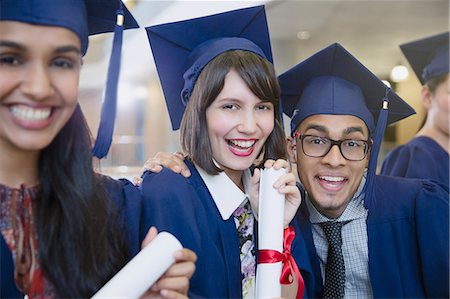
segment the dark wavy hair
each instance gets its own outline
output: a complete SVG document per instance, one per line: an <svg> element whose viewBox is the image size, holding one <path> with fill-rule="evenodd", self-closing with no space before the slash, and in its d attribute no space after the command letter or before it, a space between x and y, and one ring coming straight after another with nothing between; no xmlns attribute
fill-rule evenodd
<svg viewBox="0 0 450 299"><path fill-rule="evenodd" d="M287 151L284 131L281 124L280 107L280 89L273 65L265 59L254 53L242 50L233 50L222 53L209 62L201 72L195 85L182 120L180 130L180 136L182 148L188 155L190 159L209 174L214 175L222 171L213 161L213 156L207 129L206 111L222 90L225 82L225 77L231 70L235 70L253 93L264 102L271 102L274 106L274 117L275 121L274 128L265 143L263 150L263 161L270 159L287 158Z"/></svg>
<svg viewBox="0 0 450 299"><path fill-rule="evenodd" d="M53 284L59 297L90 297L114 275L126 262L128 258L128 250L117 220L118 216L113 203L108 201L108 194L103 186L101 177L93 171L91 148L91 137L87 124L79 106L78 105L71 118L48 147L41 152L39 163L39 174L41 190L41 194L34 207L35 219L39 248L39 259L46 278Z"/></svg>

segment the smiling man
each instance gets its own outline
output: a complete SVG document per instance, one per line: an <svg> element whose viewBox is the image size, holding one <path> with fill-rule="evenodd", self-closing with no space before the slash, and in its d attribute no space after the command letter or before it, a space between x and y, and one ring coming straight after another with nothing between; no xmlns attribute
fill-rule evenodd
<svg viewBox="0 0 450 299"><path fill-rule="evenodd" d="M291 118L291 148L296 161L304 199L296 217L309 252L311 274L304 283L313 283L317 297L332 298L411 298L432 297L449 298L448 191L428 181L380 176L375 174L379 149L386 124L393 123L414 113L413 109L385 85L339 44L332 44L279 76L284 110Z"/></svg>

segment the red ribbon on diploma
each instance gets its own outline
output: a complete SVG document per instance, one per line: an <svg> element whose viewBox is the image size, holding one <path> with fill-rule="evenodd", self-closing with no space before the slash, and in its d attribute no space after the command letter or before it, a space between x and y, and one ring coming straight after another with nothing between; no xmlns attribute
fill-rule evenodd
<svg viewBox="0 0 450 299"><path fill-rule="evenodd" d="M291 253L291 246L293 241L295 237L295 230L290 226L284 229L284 253L275 250L271 250L265 249L258 250L258 264L265 263L272 263L283 262L282 275L281 273L280 282L282 284L291 284L294 279L290 279L293 272L298 282L298 286L296 298L298 299L303 298L304 294L304 281L299 270L297 265Z"/></svg>

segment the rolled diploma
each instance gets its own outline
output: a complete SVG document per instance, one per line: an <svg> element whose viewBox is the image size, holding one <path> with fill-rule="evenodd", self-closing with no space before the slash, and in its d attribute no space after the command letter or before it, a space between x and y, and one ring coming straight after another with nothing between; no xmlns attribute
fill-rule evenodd
<svg viewBox="0 0 450 299"><path fill-rule="evenodd" d="M283 230L285 199L283 195L273 188L274 182L281 176L286 173L285 169L276 170L272 168L262 170L260 180L259 209L258 216L259 220L258 225L258 249L268 249L283 252ZM266 263L258 264L256 275L256 298L276 298L281 297L281 288L280 279L282 267L282 262L276 263Z"/></svg>
<svg viewBox="0 0 450 299"><path fill-rule="evenodd" d="M138 298L144 294L165 272L175 261L173 256L174 252L182 248L181 244L177 238L168 232L160 232L157 236L132 259L110 280L91 298Z"/></svg>

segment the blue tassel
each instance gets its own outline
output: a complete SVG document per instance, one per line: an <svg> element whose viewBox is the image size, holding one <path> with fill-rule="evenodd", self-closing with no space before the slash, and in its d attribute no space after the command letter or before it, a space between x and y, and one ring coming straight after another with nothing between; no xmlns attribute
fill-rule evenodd
<svg viewBox="0 0 450 299"><path fill-rule="evenodd" d="M368 209L372 203L373 205L373 200L372 196L374 193L373 187L374 185L376 174L378 157L385 130L387 124L388 114L388 104L389 102L388 95L391 89L387 87L383 101L382 107L380 111L375 132L371 150L370 157L367 174L366 181L364 188L365 198L365 205Z"/></svg>
<svg viewBox="0 0 450 299"><path fill-rule="evenodd" d="M94 156L98 157L100 159L106 156L111 146L117 107L117 96L118 82L120 70L122 41L123 33L123 19L124 13L120 8L117 12L117 22L115 26L112 50L109 63L107 78L101 115L100 123L94 147L92 151Z"/></svg>

